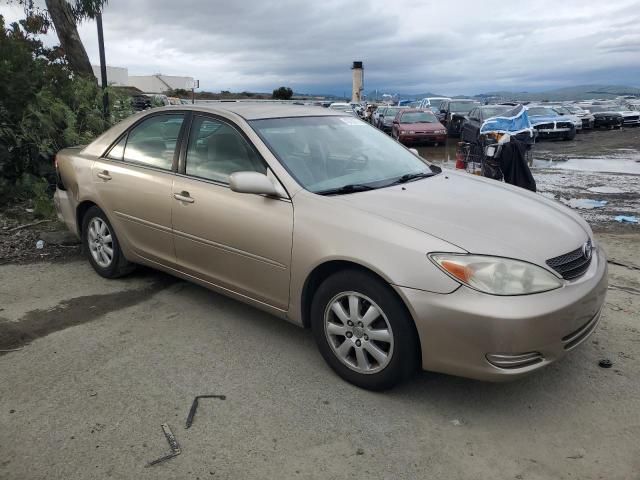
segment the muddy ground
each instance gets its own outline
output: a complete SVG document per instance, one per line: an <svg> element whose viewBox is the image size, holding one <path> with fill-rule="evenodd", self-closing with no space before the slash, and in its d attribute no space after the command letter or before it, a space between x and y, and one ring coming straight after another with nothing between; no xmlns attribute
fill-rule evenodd
<svg viewBox="0 0 640 480"><path fill-rule="evenodd" d="M534 146L532 171L540 193L557 200L577 210L591 223L594 230L600 230L624 233L638 231L640 224L634 225L621 224L615 221L616 216L636 216L640 222L640 128L627 128L620 130L602 130L586 131L577 135L573 141L553 140L539 142ZM449 139L446 145L437 147L420 147L420 152L426 158L442 165L446 168L454 168L457 139Z"/></svg>
<svg viewBox="0 0 640 480"><path fill-rule="evenodd" d="M639 129L578 135L576 142L552 142L538 145L534 174L544 195L608 200L607 206L580 211L591 223L610 260L610 287L600 325L592 337L562 360L520 381L503 384L484 383L425 372L391 392L371 393L349 385L334 375L317 352L310 332L189 283L143 267L128 277L111 281L99 277L79 255L79 248L56 234L60 226L53 220L9 233L12 228L36 221L24 204L0 215L0 452L0 480L116 478L149 479L425 479L575 479L640 480L640 226L612 223L610 216L617 212L638 215L638 177L626 172L607 173L561 168L593 151L607 159L619 160L613 145L633 149L620 154L628 161L640 150ZM183 450L179 456L151 468L144 465L169 451L159 424L168 422ZM202 399L191 428L185 430L185 420L195 394L222 394L227 400ZM601 194L588 190L594 186L616 187L624 193ZM34 245L43 236L49 239L40 251ZM612 368L600 368L600 360L611 360ZM447 148L429 149L432 158Z"/></svg>

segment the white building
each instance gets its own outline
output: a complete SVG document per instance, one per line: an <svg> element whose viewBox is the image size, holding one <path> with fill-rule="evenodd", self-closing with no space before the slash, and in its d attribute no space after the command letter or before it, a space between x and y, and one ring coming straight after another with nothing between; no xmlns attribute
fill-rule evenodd
<svg viewBox="0 0 640 480"><path fill-rule="evenodd" d="M135 87L146 93L164 93L170 90L181 89L189 90L193 88L194 82L193 77L173 76L158 74L147 76L128 76L128 85Z"/></svg>
<svg viewBox="0 0 640 480"><path fill-rule="evenodd" d="M146 93L164 93L170 90L179 89L191 90L194 85L194 80L192 77L157 74L142 76L129 76L127 68L107 66L107 81L108 85L121 86L130 86L135 87ZM100 66L92 65L94 74L99 82L101 79Z"/></svg>
<svg viewBox="0 0 640 480"><path fill-rule="evenodd" d="M107 85L124 86L128 85L128 68L108 66L108 64L106 68L107 72ZM92 65L93 72L100 83L101 77L100 66Z"/></svg>

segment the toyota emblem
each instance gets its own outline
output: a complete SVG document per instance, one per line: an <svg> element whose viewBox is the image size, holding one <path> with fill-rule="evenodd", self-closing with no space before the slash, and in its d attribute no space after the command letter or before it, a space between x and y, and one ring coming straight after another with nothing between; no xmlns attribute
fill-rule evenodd
<svg viewBox="0 0 640 480"><path fill-rule="evenodd" d="M582 250L583 257L588 260L590 260L592 255L592 245L590 240L583 245Z"/></svg>

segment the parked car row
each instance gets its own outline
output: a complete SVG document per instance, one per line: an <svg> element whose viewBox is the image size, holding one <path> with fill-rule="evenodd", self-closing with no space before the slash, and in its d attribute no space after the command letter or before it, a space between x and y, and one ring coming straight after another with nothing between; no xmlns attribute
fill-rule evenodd
<svg viewBox="0 0 640 480"><path fill-rule="evenodd" d="M328 108L360 117L405 145L424 143L439 144L445 142L447 137L457 137L466 142L479 143L481 126L489 119L505 115L518 104L514 103L491 104L483 105L478 100L441 97L428 97L416 101L402 100L396 105L383 105L351 103L332 103ZM623 104L611 101L593 101L591 102L555 102L525 103L529 119L534 132L534 141L549 139L573 140L578 132L597 128L617 128L640 125L640 101L633 103L627 102Z"/></svg>

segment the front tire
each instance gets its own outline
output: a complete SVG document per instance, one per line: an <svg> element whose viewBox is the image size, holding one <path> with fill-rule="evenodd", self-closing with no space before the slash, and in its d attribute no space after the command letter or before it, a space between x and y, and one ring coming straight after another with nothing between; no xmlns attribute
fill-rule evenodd
<svg viewBox="0 0 640 480"><path fill-rule="evenodd" d="M136 267L128 261L123 254L118 240L114 230L108 219L102 210L96 206L92 206L86 213L83 219L82 230L82 240L83 248L88 256L89 261L96 272L103 277L111 279L123 276L131 272Z"/></svg>
<svg viewBox="0 0 640 480"><path fill-rule="evenodd" d="M329 277L321 284L314 296L311 309L311 321L314 338L324 359L337 374L348 382L365 389L374 390L388 389L411 376L415 371L418 364L418 339L414 324L404 305L389 286L373 275L357 270L344 270Z"/></svg>

